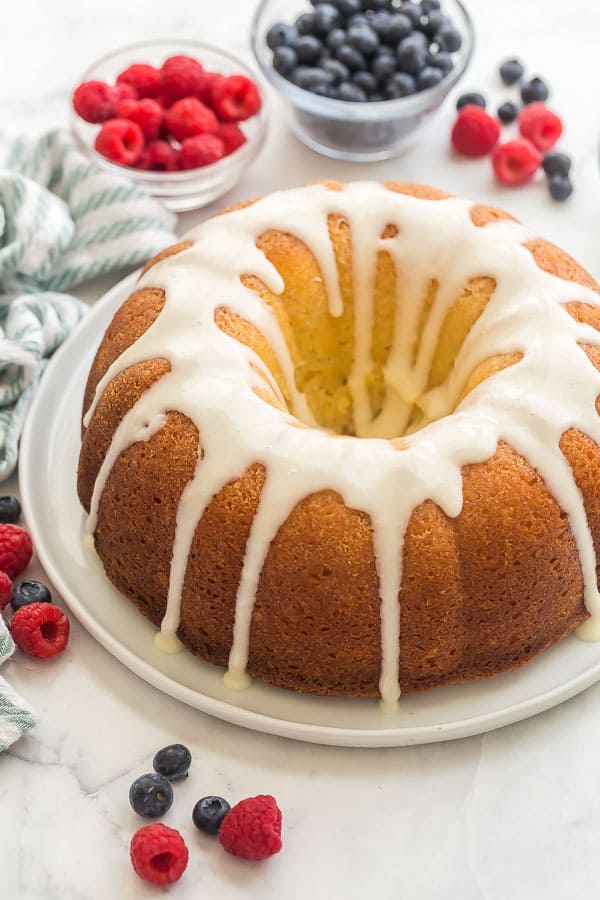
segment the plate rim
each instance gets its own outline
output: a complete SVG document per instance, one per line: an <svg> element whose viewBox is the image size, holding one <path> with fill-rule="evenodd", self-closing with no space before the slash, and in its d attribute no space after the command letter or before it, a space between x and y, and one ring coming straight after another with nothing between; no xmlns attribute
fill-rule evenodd
<svg viewBox="0 0 600 900"><path fill-rule="evenodd" d="M545 711L571 698L600 680L600 660L559 685L503 708L447 723L386 728L350 728L310 723L270 716L208 695L176 680L170 675L159 670L108 631L102 623L95 620L89 609L79 600L46 543L36 511L34 451L36 424L46 406L46 396L52 394L54 373L75 347L86 340L87 334L105 314L114 312L129 294L139 275L139 270L126 276L101 296L50 360L28 411L21 440L19 462L19 486L26 522L32 536L37 555L43 568L64 601L82 625L114 658L147 683L191 707L235 725L278 736L323 745L372 748L408 746L458 739L484 733L517 722ZM98 343L104 333L103 329L98 329ZM91 344L85 344L86 353Z"/></svg>

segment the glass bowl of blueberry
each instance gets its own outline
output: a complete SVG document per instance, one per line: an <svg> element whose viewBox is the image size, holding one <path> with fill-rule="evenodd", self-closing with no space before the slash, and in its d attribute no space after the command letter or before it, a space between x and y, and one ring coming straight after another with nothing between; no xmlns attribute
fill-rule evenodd
<svg viewBox="0 0 600 900"><path fill-rule="evenodd" d="M287 104L292 131L306 146L330 157L354 161L376 161L399 155L417 138L422 124L437 109L468 66L475 45L472 21L460 0L261 0L253 18L251 40L254 53L263 74Z"/></svg>

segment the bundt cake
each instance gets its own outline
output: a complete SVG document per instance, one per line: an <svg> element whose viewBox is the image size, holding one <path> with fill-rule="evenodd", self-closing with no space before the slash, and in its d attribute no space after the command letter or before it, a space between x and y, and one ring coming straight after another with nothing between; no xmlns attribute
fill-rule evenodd
<svg viewBox="0 0 600 900"><path fill-rule="evenodd" d="M215 216L147 265L135 290L115 315L98 349L86 387L78 488L98 555L111 582L160 629L159 645L170 650L181 643L207 661L227 667L226 685L241 688L251 675L272 684L317 694L384 697L492 675L523 664L574 630L588 639L600 638L597 578L600 535L600 287L567 253L532 235L502 210L475 204L420 185L327 182L272 194Z"/></svg>

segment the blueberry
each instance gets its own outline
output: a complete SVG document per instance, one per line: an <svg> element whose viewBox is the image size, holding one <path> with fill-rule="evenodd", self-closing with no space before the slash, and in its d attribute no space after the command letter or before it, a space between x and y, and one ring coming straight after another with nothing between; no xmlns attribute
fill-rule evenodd
<svg viewBox="0 0 600 900"><path fill-rule="evenodd" d="M515 84L523 78L524 68L521 62L515 58L511 58L502 63L499 69L499 73L502 80L505 84L510 86Z"/></svg>
<svg viewBox="0 0 600 900"><path fill-rule="evenodd" d="M398 66L401 70L410 74L415 75L425 66L427 58L427 51L424 45L419 41L414 39L417 37L413 34L402 40L398 46L397 51Z"/></svg>
<svg viewBox="0 0 600 900"><path fill-rule="evenodd" d="M523 103L526 104L539 101L544 102L549 97L549 90L545 82L540 77L535 77L523 84L520 92Z"/></svg>
<svg viewBox="0 0 600 900"><path fill-rule="evenodd" d="M567 175L559 174L553 174L549 180L549 187L550 193L553 199L561 202L566 200L573 193L573 187L572 183Z"/></svg>
<svg viewBox="0 0 600 900"><path fill-rule="evenodd" d="M405 15L401 13L396 14L391 16L386 30L380 34L383 42L394 47L402 40L411 34L412 30L412 25L410 19Z"/></svg>
<svg viewBox="0 0 600 900"><path fill-rule="evenodd" d="M517 118L519 110L517 105L511 101L506 101L498 107L497 114L501 122L505 124L510 124Z"/></svg>
<svg viewBox="0 0 600 900"><path fill-rule="evenodd" d="M299 64L309 65L317 62L320 58L323 46L320 40L315 35L303 35L298 40L295 48Z"/></svg>
<svg viewBox="0 0 600 900"><path fill-rule="evenodd" d="M331 3L324 3L316 7L314 14L314 33L320 36L325 36L340 23L341 19L339 12Z"/></svg>
<svg viewBox="0 0 600 900"><path fill-rule="evenodd" d="M303 89L313 92L321 92L333 83L333 78L325 69L318 67L298 66L291 75L291 80Z"/></svg>
<svg viewBox="0 0 600 900"><path fill-rule="evenodd" d="M365 102L367 98L365 91L355 84L351 82L345 81L340 84L337 89L337 95L340 100L351 102Z"/></svg>
<svg viewBox="0 0 600 900"><path fill-rule="evenodd" d="M270 28L266 35L266 42L269 48L273 50L281 46L293 46L298 38L298 30L293 26L283 23L277 23Z"/></svg>
<svg viewBox="0 0 600 900"><path fill-rule="evenodd" d="M451 24L447 17L442 13L440 11L434 10L427 16L427 20L423 25L423 30L428 37L433 40L435 36L442 28Z"/></svg>
<svg viewBox="0 0 600 900"><path fill-rule="evenodd" d="M276 71L285 76L291 72L296 66L298 62L296 51L291 47L285 46L281 46L276 48L273 54L273 67Z"/></svg>
<svg viewBox="0 0 600 900"><path fill-rule="evenodd" d="M173 801L173 790L169 781L162 776L155 773L150 773L141 776L132 783L129 792L129 798L130 804L136 813L146 818L158 818L165 814L171 806Z"/></svg>
<svg viewBox="0 0 600 900"><path fill-rule="evenodd" d="M346 42L346 33L342 28L337 28L330 31L325 40L326 46L333 50L335 50Z"/></svg>
<svg viewBox="0 0 600 900"><path fill-rule="evenodd" d="M348 80L350 77L350 69L337 59L331 59L324 62L322 66L323 70L329 73L332 77L334 85L339 83L339 82Z"/></svg>
<svg viewBox="0 0 600 900"><path fill-rule="evenodd" d="M441 69L430 66L425 66L417 75L416 82L418 92L438 85L444 79L444 74Z"/></svg>
<svg viewBox="0 0 600 900"><path fill-rule="evenodd" d="M156 753L153 760L153 767L156 773L171 781L179 780L187 777L189 768L191 764L191 754L187 747L181 744L174 744L163 748Z"/></svg>
<svg viewBox="0 0 600 900"><path fill-rule="evenodd" d="M362 0L362 9L365 11L376 11L384 9L389 9L390 5L390 0Z"/></svg>
<svg viewBox="0 0 600 900"><path fill-rule="evenodd" d="M434 54L428 54L427 61L427 65L433 66L440 69L446 75L453 69L454 63L450 54L444 51L439 51Z"/></svg>
<svg viewBox="0 0 600 900"><path fill-rule="evenodd" d="M52 598L51 593L47 586L38 581L32 580L24 580L13 584L11 591L11 606L14 611L32 603L52 603Z"/></svg>
<svg viewBox="0 0 600 900"><path fill-rule="evenodd" d="M348 28L352 27L356 25L369 26L369 20L364 14L360 13L351 16L347 21L347 26Z"/></svg>
<svg viewBox="0 0 600 900"><path fill-rule="evenodd" d="M4 496L0 498L0 523L9 523L14 524L20 519L22 511L20 501L14 496Z"/></svg>
<svg viewBox="0 0 600 900"><path fill-rule="evenodd" d="M559 175L568 176L571 168L571 161L570 157L563 153L557 151L553 151L546 154L543 159L542 165L545 173L549 176Z"/></svg>
<svg viewBox="0 0 600 900"><path fill-rule="evenodd" d="M371 72L365 71L360 71L354 74L352 81L364 91L368 96L374 92L377 91L378 85L376 77Z"/></svg>
<svg viewBox="0 0 600 900"><path fill-rule="evenodd" d="M218 834L222 821L229 812L231 808L229 803L221 797L211 796L207 796L200 799L193 808L192 817L194 825L200 830L208 834L214 835Z"/></svg>
<svg viewBox="0 0 600 900"><path fill-rule="evenodd" d="M483 95L477 92L470 92L460 95L456 102L456 109L459 110L465 106L470 105L474 105L479 106L484 109L486 108L486 101Z"/></svg>
<svg viewBox="0 0 600 900"><path fill-rule="evenodd" d="M424 13L428 14L435 10L440 10L440 0L421 0L421 7Z"/></svg>
<svg viewBox="0 0 600 900"><path fill-rule="evenodd" d="M398 99L415 93L417 89L415 77L405 72L397 72L392 75L384 89L384 93L388 99Z"/></svg>
<svg viewBox="0 0 600 900"><path fill-rule="evenodd" d="M381 38L385 32L389 25L390 20L392 17L390 12L386 10L380 10L372 14L372 15L369 19L369 25Z"/></svg>
<svg viewBox="0 0 600 900"><path fill-rule="evenodd" d="M421 5L411 2L406 2L400 7L399 12L408 17L414 29L419 26L422 14Z"/></svg>
<svg viewBox="0 0 600 900"><path fill-rule="evenodd" d="M373 60L372 69L372 73L380 83L385 84L387 81L396 70L396 62L395 57L390 54L381 54Z"/></svg>
<svg viewBox="0 0 600 900"><path fill-rule="evenodd" d="M358 51L347 44L345 44L336 50L335 54L338 59L351 70L354 71L362 70L367 68L365 57Z"/></svg>
<svg viewBox="0 0 600 900"><path fill-rule="evenodd" d="M379 38L376 32L369 26L352 26L348 31L348 42L353 48L366 55L372 55L377 49L379 45Z"/></svg>
<svg viewBox="0 0 600 900"><path fill-rule="evenodd" d="M299 34L303 35L314 34L314 13L306 13L299 16L296 20L295 26Z"/></svg>
<svg viewBox="0 0 600 900"><path fill-rule="evenodd" d="M450 52L455 52L459 50L462 45L462 39L460 34L456 29L449 25L444 25L434 36L435 41L441 49Z"/></svg>
<svg viewBox="0 0 600 900"><path fill-rule="evenodd" d="M329 0L345 18L360 12L361 8L360 0Z"/></svg>

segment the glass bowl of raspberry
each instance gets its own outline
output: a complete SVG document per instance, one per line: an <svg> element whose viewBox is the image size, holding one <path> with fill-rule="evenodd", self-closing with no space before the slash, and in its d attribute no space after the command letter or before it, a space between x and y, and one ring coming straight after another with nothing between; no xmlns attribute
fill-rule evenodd
<svg viewBox="0 0 600 900"><path fill-rule="evenodd" d="M174 211L183 211L202 207L224 194L236 184L261 149L266 135L267 113L265 99L252 72L242 60L217 47L192 40L159 40L129 45L101 58L83 73L72 95L71 129L77 143L87 156L102 169L125 176Z"/></svg>
<svg viewBox="0 0 600 900"><path fill-rule="evenodd" d="M425 125L466 70L474 50L474 31L472 21L461 0L286 0L260 0L251 27L251 45L260 70L285 103L292 131L305 145L329 157L353 161L378 161L399 155L418 138Z"/></svg>

